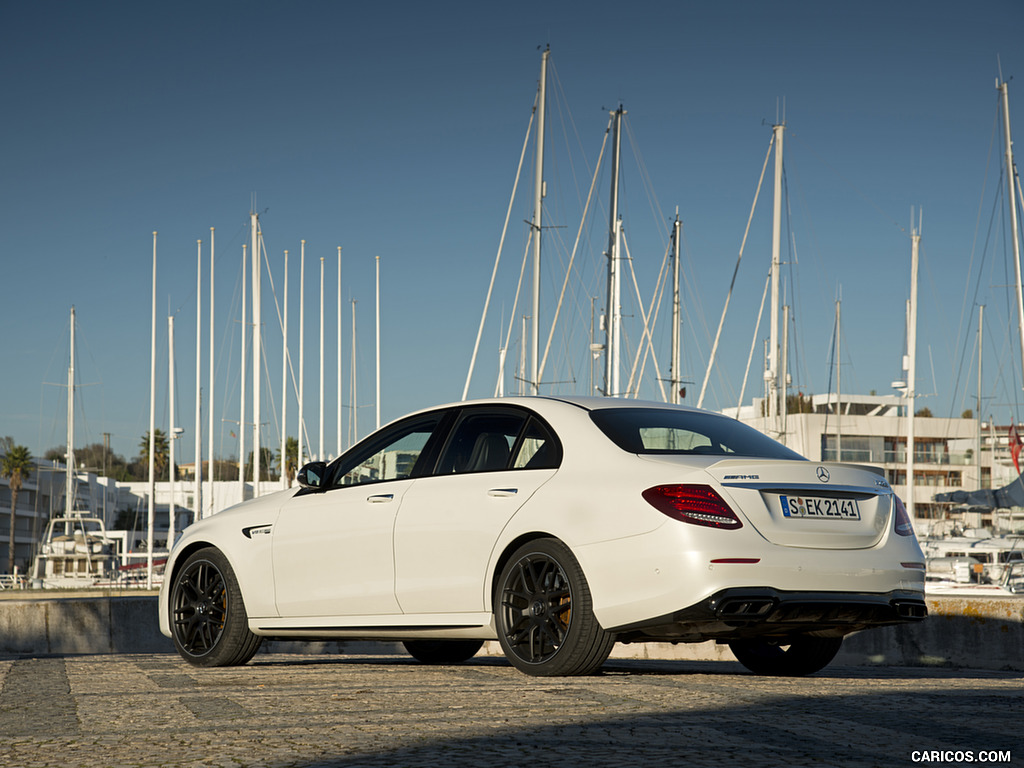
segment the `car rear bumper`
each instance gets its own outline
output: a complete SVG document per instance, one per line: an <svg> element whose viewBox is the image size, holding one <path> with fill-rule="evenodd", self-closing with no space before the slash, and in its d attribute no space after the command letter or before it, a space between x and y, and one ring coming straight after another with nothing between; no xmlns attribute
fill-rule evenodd
<svg viewBox="0 0 1024 768"><path fill-rule="evenodd" d="M820 635L842 636L862 629L920 621L927 617L927 609L922 592L899 590L884 593L802 592L784 591L766 587L737 587L722 590L696 604L666 615L633 624L608 628L621 642L644 641L698 642L710 639L726 640L761 636L782 637L813 632Z"/></svg>

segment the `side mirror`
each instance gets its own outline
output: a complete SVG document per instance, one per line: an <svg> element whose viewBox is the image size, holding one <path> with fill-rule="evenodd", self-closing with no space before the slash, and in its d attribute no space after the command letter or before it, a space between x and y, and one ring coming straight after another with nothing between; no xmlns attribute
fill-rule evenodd
<svg viewBox="0 0 1024 768"><path fill-rule="evenodd" d="M311 462L303 466L297 474L296 480L301 488L311 490L322 490L325 483L327 466L325 462Z"/></svg>

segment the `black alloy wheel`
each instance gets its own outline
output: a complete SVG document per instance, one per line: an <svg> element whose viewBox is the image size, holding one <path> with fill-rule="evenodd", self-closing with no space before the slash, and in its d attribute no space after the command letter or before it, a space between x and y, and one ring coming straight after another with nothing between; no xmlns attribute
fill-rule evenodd
<svg viewBox="0 0 1024 768"><path fill-rule="evenodd" d="M554 539L539 539L520 547L507 562L498 581L494 610L500 643L507 658L520 670L532 675L585 675L594 672L607 658L615 641L614 636L604 631L593 614L590 590L578 561L564 544Z"/></svg>
<svg viewBox="0 0 1024 768"><path fill-rule="evenodd" d="M230 666L244 664L249 661L259 648L263 639L249 632L247 617L238 584L230 565L222 553L214 548L205 548L190 555L174 577L170 607L172 636L176 649L185 660L196 666Z"/></svg>

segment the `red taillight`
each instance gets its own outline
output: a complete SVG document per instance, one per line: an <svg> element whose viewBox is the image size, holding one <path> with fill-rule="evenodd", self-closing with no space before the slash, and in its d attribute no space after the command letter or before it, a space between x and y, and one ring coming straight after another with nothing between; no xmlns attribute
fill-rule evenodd
<svg viewBox="0 0 1024 768"><path fill-rule="evenodd" d="M692 524L727 530L742 528L742 522L714 489L705 485L660 485L645 490L642 494L643 498L662 513L676 520Z"/></svg>
<svg viewBox="0 0 1024 768"><path fill-rule="evenodd" d="M899 497L894 495L895 509L895 531L898 535L905 536L911 536L915 534L912 526L912 522L902 501Z"/></svg>

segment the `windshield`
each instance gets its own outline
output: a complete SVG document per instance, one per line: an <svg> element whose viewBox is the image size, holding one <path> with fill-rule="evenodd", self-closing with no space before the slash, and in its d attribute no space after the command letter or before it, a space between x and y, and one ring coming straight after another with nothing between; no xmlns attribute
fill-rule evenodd
<svg viewBox="0 0 1024 768"><path fill-rule="evenodd" d="M591 418L607 437L625 451L637 454L680 455L707 455L729 457L752 457L795 460L803 460L803 457L754 429L734 419L707 412L698 412L665 408L607 408L590 412Z"/></svg>

